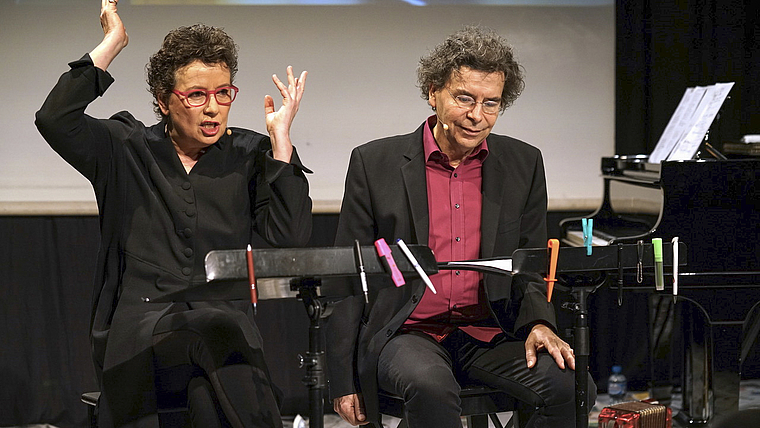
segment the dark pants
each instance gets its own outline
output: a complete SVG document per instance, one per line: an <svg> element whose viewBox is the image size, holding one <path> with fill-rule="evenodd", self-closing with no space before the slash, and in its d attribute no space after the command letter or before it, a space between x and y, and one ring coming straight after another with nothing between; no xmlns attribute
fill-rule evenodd
<svg viewBox="0 0 760 428"><path fill-rule="evenodd" d="M260 343L251 344L251 334L254 330L243 313L207 308L167 315L159 321L154 331L154 361L159 405L168 402L179 393L187 391L187 405L193 427L213 428L222 427L282 427L281 418L261 348ZM248 338L242 331L249 329Z"/></svg>
<svg viewBox="0 0 760 428"><path fill-rule="evenodd" d="M388 342L380 354L378 366L378 380L380 388L403 397L405 401L405 419L411 428L424 427L457 428L461 427L459 394L461 385L480 384L504 391L522 402L529 417L526 427L535 428L542 427L553 428L573 426L575 422L574 371L567 369L560 369L549 354L544 352L538 354L538 363L531 369L527 368L524 343L497 338L491 343L480 342L457 329L440 344L423 333L406 333L397 335ZM596 389L593 380L589 377L589 403L595 403Z"/></svg>

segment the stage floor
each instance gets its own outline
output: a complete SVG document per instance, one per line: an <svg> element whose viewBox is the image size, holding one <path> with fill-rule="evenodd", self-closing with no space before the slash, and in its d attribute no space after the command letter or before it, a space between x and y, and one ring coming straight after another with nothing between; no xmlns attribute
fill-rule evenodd
<svg viewBox="0 0 760 428"><path fill-rule="evenodd" d="M740 410L751 408L760 408L760 379L742 381L740 388L740 399L739 406ZM591 413L589 423L589 427L596 427L599 412L606 406L610 404L609 396L606 394L600 394ZM336 414L326 414L324 421L324 428L348 428L352 426L343 421ZM283 419L284 428L308 428L308 420L299 426L294 426L294 417L287 417ZM681 404L681 396L675 393L673 397L672 407L674 416L679 411ZM384 417L384 427L391 428L396 428L400 420L392 417ZM648 398L646 392L632 392L630 398L639 400ZM28 425L23 428L58 428L52 425ZM510 415L510 413L499 414L501 421L506 421ZM4 427L7 428L21 428L23 427Z"/></svg>
<svg viewBox="0 0 760 428"><path fill-rule="evenodd" d="M741 382L740 397L740 401L739 406L740 410L748 408L760 408L760 379L756 380L746 380ZM610 404L610 400L608 394L600 394L591 413L589 423L589 427L596 427L599 413L602 409ZM325 415L324 428L348 428L352 426L342 420L335 414ZM383 417L384 427L390 428L394 428L399 424L399 419L390 417ZM674 394L672 404L673 414L675 415L681 407L681 398L680 394ZM648 398L647 392L632 392L630 398L639 400ZM284 421L285 428L303 428L308 427L308 424L300 427L294 427L293 422L293 418L289 418ZM509 418L509 413L500 414L500 420L505 421Z"/></svg>

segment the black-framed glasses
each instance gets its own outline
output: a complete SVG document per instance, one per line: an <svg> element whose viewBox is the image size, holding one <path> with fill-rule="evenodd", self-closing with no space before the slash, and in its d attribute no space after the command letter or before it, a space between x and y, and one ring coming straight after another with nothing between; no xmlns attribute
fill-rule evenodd
<svg viewBox="0 0 760 428"><path fill-rule="evenodd" d="M462 94L454 96L448 88L446 88L447 92L451 95L455 102L460 108L470 110L474 109L477 104L481 104L483 112L487 114L496 114L499 112L501 104L500 101L491 100L487 100L480 102L476 101L472 96Z"/></svg>
<svg viewBox="0 0 760 428"><path fill-rule="evenodd" d="M236 86L231 85L229 86L221 87L214 90L196 89L183 92L176 90L172 90L172 92L180 97L180 99L185 101L189 107L198 107L206 105L211 94L215 97L217 104L227 106L233 102L239 90Z"/></svg>

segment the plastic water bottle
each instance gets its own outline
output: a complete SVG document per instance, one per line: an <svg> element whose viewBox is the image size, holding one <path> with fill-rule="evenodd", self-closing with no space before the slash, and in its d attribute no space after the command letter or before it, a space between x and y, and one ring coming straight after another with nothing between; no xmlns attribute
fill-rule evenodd
<svg viewBox="0 0 760 428"><path fill-rule="evenodd" d="M627 393L627 379L622 373L622 367L618 365L614 365L612 368L612 373L609 378L608 383L608 393L613 404L619 403L625 401Z"/></svg>

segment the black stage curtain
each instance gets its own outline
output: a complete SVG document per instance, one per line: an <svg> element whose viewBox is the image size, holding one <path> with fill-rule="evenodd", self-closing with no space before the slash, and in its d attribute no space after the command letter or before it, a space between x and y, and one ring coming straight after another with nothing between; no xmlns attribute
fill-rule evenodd
<svg viewBox="0 0 760 428"><path fill-rule="evenodd" d="M710 139L719 150L724 141L737 141L743 134L760 133L760 2L752 0L616 0L616 154L648 154L652 151L687 87L709 85L719 82L735 82L718 120L712 125Z"/></svg>
<svg viewBox="0 0 760 428"><path fill-rule="evenodd" d="M97 217L0 217L0 300L0 308L2 347L0 362L0 426L12 426L41 423L47 423L62 427L85 426L86 408L78 401L81 392L97 390L88 337L92 284L99 239Z"/></svg>

